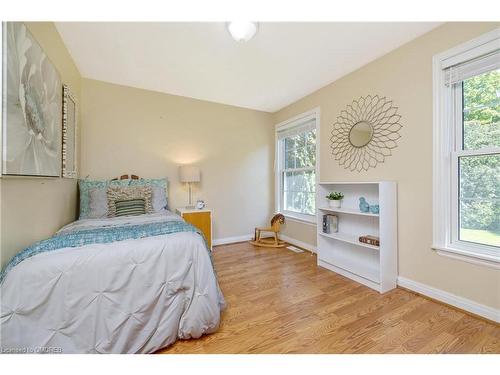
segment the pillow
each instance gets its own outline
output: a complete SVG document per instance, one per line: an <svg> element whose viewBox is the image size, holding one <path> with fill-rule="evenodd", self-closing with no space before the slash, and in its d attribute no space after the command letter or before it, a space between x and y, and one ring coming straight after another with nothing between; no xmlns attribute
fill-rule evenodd
<svg viewBox="0 0 500 375"><path fill-rule="evenodd" d="M168 208L166 192L166 189L162 187L158 186L152 186L152 204L154 213L169 209Z"/></svg>
<svg viewBox="0 0 500 375"><path fill-rule="evenodd" d="M155 212L159 212L168 209L168 181L166 178L152 179L144 179L140 178L142 179L130 180L129 186L150 186L154 189L152 190L153 210Z"/></svg>
<svg viewBox="0 0 500 375"><path fill-rule="evenodd" d="M107 193L106 189L93 188L89 190L88 195L89 193L89 209L87 218L106 218L108 210Z"/></svg>
<svg viewBox="0 0 500 375"><path fill-rule="evenodd" d="M168 181L165 177L158 179L135 179L113 180L98 180L82 179L78 180L79 191L80 211L79 219L91 218L90 213L90 198L89 191L92 189L102 189L105 194L108 187L111 186L123 187L132 186L145 186L160 187L164 190L156 189L156 194L153 192L153 198L155 202L153 209L154 212L158 212L164 210L168 210Z"/></svg>
<svg viewBox="0 0 500 375"><path fill-rule="evenodd" d="M136 216L145 214L145 199L131 199L129 200L123 200L115 201L116 210L115 217L126 216Z"/></svg>
<svg viewBox="0 0 500 375"><path fill-rule="evenodd" d="M84 219L89 218L90 206L89 207L90 199L89 193L91 189L103 189L105 193L109 185L110 186L129 186L129 180L100 180L78 179L79 193L79 204L80 212L79 219Z"/></svg>
<svg viewBox="0 0 500 375"><path fill-rule="evenodd" d="M108 217L116 217L116 202L120 201L136 199L144 199L145 203L145 213L153 213L152 203L151 205L152 190L151 186L139 186L119 187L115 187L111 186L107 188L108 208Z"/></svg>

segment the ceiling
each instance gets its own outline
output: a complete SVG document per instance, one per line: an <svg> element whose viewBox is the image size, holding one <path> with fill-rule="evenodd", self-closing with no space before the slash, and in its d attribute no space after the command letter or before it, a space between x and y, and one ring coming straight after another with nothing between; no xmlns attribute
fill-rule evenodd
<svg viewBox="0 0 500 375"><path fill-rule="evenodd" d="M224 23L170 23L58 22L56 26L82 75L87 78L215 102L270 112L274 112L286 106L436 27L440 23L260 23L256 36L248 42L238 43L231 38Z"/></svg>

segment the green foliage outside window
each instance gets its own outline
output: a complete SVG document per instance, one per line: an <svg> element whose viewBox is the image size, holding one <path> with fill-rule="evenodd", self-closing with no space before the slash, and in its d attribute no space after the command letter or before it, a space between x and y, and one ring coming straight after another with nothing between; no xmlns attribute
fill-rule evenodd
<svg viewBox="0 0 500 375"><path fill-rule="evenodd" d="M284 208L289 211L304 213L313 215L315 212L315 186L316 178L315 174L316 156L316 131L312 130L292 137L285 138L284 142L285 169L298 169L305 168L305 170L286 171L284 175Z"/></svg>
<svg viewBox="0 0 500 375"><path fill-rule="evenodd" d="M468 156L459 158L460 192L460 217L461 239L484 243L483 239L474 241L474 230L489 231L490 235L482 238L493 238L487 243L500 246L500 154L495 154L480 156ZM496 70L467 79L463 83L463 150L476 150L488 147L500 147L500 71Z"/></svg>

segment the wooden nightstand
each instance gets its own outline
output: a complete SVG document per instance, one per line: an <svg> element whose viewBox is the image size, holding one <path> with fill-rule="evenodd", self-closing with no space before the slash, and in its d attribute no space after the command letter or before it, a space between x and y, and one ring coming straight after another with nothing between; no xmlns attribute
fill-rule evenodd
<svg viewBox="0 0 500 375"><path fill-rule="evenodd" d="M177 208L176 213L180 216L187 222L191 224L196 227L202 231L209 247L212 251L212 213L210 209L197 209Z"/></svg>

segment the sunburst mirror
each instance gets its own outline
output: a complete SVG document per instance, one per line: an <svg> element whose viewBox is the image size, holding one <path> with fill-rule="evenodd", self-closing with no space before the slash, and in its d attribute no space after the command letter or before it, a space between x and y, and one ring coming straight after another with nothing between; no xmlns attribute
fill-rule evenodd
<svg viewBox="0 0 500 375"><path fill-rule="evenodd" d="M400 122L401 116L397 113L398 107L393 106L393 102L385 97L373 96L369 95L355 100L343 110L342 110L334 123L330 140L332 153L341 166L352 171L368 170L385 161L385 158L392 154L391 150L398 146L396 142L400 137L399 132L402 126Z"/></svg>

